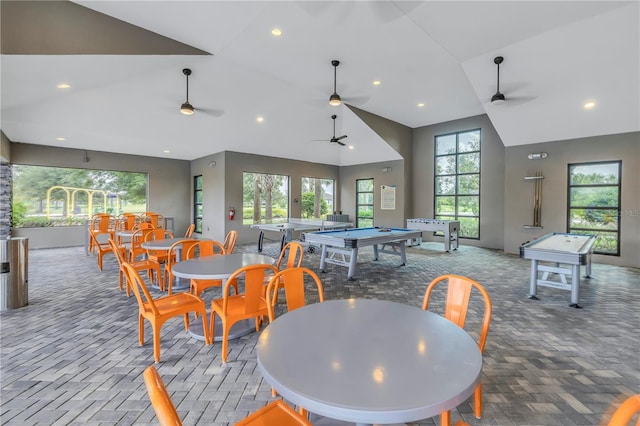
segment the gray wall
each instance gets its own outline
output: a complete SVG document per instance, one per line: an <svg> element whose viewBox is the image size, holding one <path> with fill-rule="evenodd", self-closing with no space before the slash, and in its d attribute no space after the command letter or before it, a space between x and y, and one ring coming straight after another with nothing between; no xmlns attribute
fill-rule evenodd
<svg viewBox="0 0 640 426"><path fill-rule="evenodd" d="M505 191L508 195L505 199L504 250L509 253L518 253L522 243L551 232L566 232L568 163L622 160L622 190L620 227L621 228L620 257L596 255L592 258L593 262L640 267L640 132L584 138L539 144L510 147L506 148ZM532 223L533 193L533 182L524 180L525 175L533 175L537 171L541 171L544 178L542 182L542 230L526 230L523 225ZM548 158L539 160L528 160L528 153L548 152Z"/></svg>
<svg viewBox="0 0 640 426"><path fill-rule="evenodd" d="M11 147L10 142L4 133L0 129L0 161L10 162L11 154Z"/></svg>
<svg viewBox="0 0 640 426"><path fill-rule="evenodd" d="M434 137L438 135L481 128L481 182L480 193L481 197L480 214L480 240L466 239L461 240L459 244L501 249L504 241L504 210L505 164L504 147L492 124L486 115L481 115L419 128L413 130L413 201L414 209L410 216L415 217L434 218ZM423 233L423 239L428 240L439 240L428 233Z"/></svg>
<svg viewBox="0 0 640 426"><path fill-rule="evenodd" d="M340 167L341 195L342 214L349 214L351 223L356 224L356 180L374 178L374 226L405 227L406 210L405 205L406 192L404 159L391 161L359 165ZM396 210L381 210L381 189L382 185L396 186ZM383 168L391 168L391 172L383 172Z"/></svg>
<svg viewBox="0 0 640 426"><path fill-rule="evenodd" d="M229 230L235 229L239 232L238 243L257 242L259 231L242 224L243 172L267 173L284 175L289 176L290 203L289 212L289 217L301 217L301 204L293 201L301 198L301 177L334 179L336 186L336 210L340 210L340 185L338 167L330 165L234 152L224 152L199 159L192 162L191 172L193 176L203 174L204 207L203 216L204 224L202 238L222 239ZM236 210L236 215L233 221L228 220L228 209L233 206ZM209 167L210 161L216 161L216 167ZM274 234L266 237L275 238Z"/></svg>
<svg viewBox="0 0 640 426"><path fill-rule="evenodd" d="M73 149L18 143L11 143L11 164L18 164L107 170L141 172L148 173L148 209L162 214L166 217L173 217L176 235L182 235L191 221L190 211L191 205L191 196L189 166L189 161L127 155L96 151L87 151L88 162L84 161L86 151ZM58 231L33 228L28 230L13 229L13 236L29 236L29 248L59 247L84 245L85 232L69 231L69 227Z"/></svg>

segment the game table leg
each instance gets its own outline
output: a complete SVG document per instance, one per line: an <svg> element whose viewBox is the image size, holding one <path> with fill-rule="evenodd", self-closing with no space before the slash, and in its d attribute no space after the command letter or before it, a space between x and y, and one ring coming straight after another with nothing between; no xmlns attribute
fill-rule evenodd
<svg viewBox="0 0 640 426"><path fill-rule="evenodd" d="M530 294L529 299L535 300L539 300L537 296L537 290L538 268L538 260L532 258L531 262L530 285Z"/></svg>
<svg viewBox="0 0 640 426"><path fill-rule="evenodd" d="M577 265L572 265L572 272L571 295L571 304L568 306L579 309L583 307L578 304L579 297L579 293L580 271L580 265L576 264Z"/></svg>

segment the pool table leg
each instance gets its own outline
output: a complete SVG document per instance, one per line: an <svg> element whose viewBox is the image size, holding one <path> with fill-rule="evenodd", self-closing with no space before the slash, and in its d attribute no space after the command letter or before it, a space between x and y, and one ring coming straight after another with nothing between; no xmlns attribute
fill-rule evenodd
<svg viewBox="0 0 640 426"><path fill-rule="evenodd" d="M530 294L529 299L538 300L537 293L538 266L538 260L532 258L531 262L530 285Z"/></svg>
<svg viewBox="0 0 640 426"><path fill-rule="evenodd" d="M406 264L406 243L405 241L401 241L399 245L400 246L400 250L401 260L402 261L401 266L405 266Z"/></svg>
<svg viewBox="0 0 640 426"><path fill-rule="evenodd" d="M325 273L326 262L327 252L327 246L326 244L322 244L322 249L321 256L320 267L319 268L322 273Z"/></svg>
<svg viewBox="0 0 640 426"><path fill-rule="evenodd" d="M264 231L261 230L258 239L258 252L262 254L264 235Z"/></svg>
<svg viewBox="0 0 640 426"><path fill-rule="evenodd" d="M358 248L357 247L351 249L351 256L349 260L348 279L348 281L354 281L356 280L352 277L354 276L356 271L357 261ZM374 251L377 255L377 245L374 245ZM376 259L377 261L377 257L376 255Z"/></svg>
<svg viewBox="0 0 640 426"><path fill-rule="evenodd" d="M373 244L374 257L374 261L380 260L379 259L378 244Z"/></svg>
<svg viewBox="0 0 640 426"><path fill-rule="evenodd" d="M580 265L575 263L572 267L572 272L571 295L571 304L568 306L579 309L583 307L578 304L579 296L580 270Z"/></svg>

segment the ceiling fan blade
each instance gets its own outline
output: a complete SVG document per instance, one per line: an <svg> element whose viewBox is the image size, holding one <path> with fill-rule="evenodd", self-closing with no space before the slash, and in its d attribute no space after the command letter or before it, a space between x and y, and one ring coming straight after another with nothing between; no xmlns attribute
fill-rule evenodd
<svg viewBox="0 0 640 426"><path fill-rule="evenodd" d="M338 144L342 146L346 146L346 144L340 141L337 141Z"/></svg>
<svg viewBox="0 0 640 426"><path fill-rule="evenodd" d="M220 109L202 108L194 107L195 112L202 112L202 113L210 115L214 117L219 117L223 115L224 115L225 111L224 109Z"/></svg>
<svg viewBox="0 0 640 426"><path fill-rule="evenodd" d="M339 141L343 139L348 137L347 135L343 135L341 136L332 138L336 140L334 141Z"/></svg>

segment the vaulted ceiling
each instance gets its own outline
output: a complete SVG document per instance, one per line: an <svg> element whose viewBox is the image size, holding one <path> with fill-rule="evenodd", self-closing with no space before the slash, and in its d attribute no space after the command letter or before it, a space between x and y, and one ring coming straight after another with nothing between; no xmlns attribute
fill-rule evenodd
<svg viewBox="0 0 640 426"><path fill-rule="evenodd" d="M402 158L348 107L353 106L413 128L487 113L505 146L518 145L640 130L640 14L638 1L115 1L2 1L1 128L11 141L190 160L227 150L340 165L360 164ZM182 69L190 67L189 101L197 109L192 117L180 114L179 107L186 99L186 82ZM500 89L507 101L497 106L489 102L497 87L495 56L505 57L500 69ZM345 102L336 108L328 105L334 82L333 59L341 61L337 69L337 91ZM333 134L331 115L336 114L336 135L347 134L344 147L328 142ZM281 29L282 36L271 35L273 28ZM69 83L68 89L55 88L58 83ZM588 101L596 103L590 110L583 107Z"/></svg>

